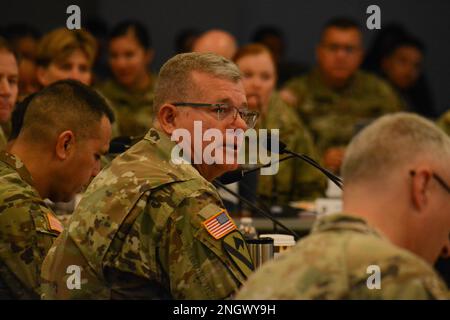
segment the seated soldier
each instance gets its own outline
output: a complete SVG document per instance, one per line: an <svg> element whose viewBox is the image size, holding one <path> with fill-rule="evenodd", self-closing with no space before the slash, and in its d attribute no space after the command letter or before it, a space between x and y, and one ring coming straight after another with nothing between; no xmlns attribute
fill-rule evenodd
<svg viewBox="0 0 450 320"><path fill-rule="evenodd" d="M358 134L352 141L347 149L342 169L344 182L343 213L328 215L318 219L310 235L299 241L291 251L268 263L252 276L238 295L239 299L449 299L448 292L445 284L432 267L444 247L449 246L450 220L450 172L448 164L450 160L450 138L430 121L413 114L398 113L381 117Z"/></svg>
<svg viewBox="0 0 450 320"><path fill-rule="evenodd" d="M51 85L37 94L28 105L21 130L13 145L6 151L0 152L0 299L23 299L40 298L40 270L43 260L54 240L62 230L62 226L43 200L48 198L53 201L70 201L76 193L80 192L99 171L99 164L100 155L107 152L111 133L112 114L104 99L91 89L74 80L64 80Z"/></svg>
<svg viewBox="0 0 450 320"><path fill-rule="evenodd" d="M229 131L242 131L255 125L256 114L248 110L240 73L236 65L222 57L213 54L187 53L176 55L162 66L155 90L155 117L154 126L141 141L114 159L90 185L73 215L69 226L56 241L45 260L42 271L43 299L127 299L131 298L152 299L223 299L232 296L253 270L253 264L244 239L227 213L212 181L226 172L237 168L238 140L225 138ZM216 152L232 161L211 163L201 155L211 143L201 138L210 128L223 136L217 140ZM177 137L181 132L190 136L181 138L187 146L183 155L190 163L179 163L173 158ZM66 273L70 266L80 277Z"/></svg>
<svg viewBox="0 0 450 320"><path fill-rule="evenodd" d="M326 24L321 34L320 42L316 49L317 67L307 74L289 81L280 94L287 103L293 105L298 113L310 129L317 147L322 157L324 165L335 172L339 171L346 146L356 131L374 119L388 112L399 111L402 107L401 101L391 87L384 81L374 75L359 70L363 55L362 33L357 23L346 18L338 18L330 21Z"/></svg>
<svg viewBox="0 0 450 320"><path fill-rule="evenodd" d="M279 139L287 145L288 149L301 154L306 154L317 159L316 151L309 131L292 108L286 105L281 99L275 89L277 74L275 61L269 49L259 44L251 44L240 48L234 58L243 75L243 82L246 93L249 108L257 110L260 114L257 125L259 129L280 129ZM272 204L288 205L291 201L310 199L314 199L323 195L327 181L321 173L301 160L293 159L288 162L281 163L278 172L275 176L269 175L259 175L258 180L258 194ZM241 182L240 187L244 187Z"/></svg>

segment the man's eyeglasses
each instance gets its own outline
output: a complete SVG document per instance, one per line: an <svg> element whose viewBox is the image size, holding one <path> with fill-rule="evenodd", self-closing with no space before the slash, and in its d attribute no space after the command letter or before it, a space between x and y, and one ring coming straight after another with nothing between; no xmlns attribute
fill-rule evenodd
<svg viewBox="0 0 450 320"><path fill-rule="evenodd" d="M248 129L252 128L255 126L259 113L256 111L251 111L246 108L239 108L229 105L225 103L218 103L214 104L204 103L178 102L171 104L178 107L203 107L212 108L212 111L217 114L217 120L222 121L228 119L235 121L237 118L238 113L246 124Z"/></svg>
<svg viewBox="0 0 450 320"><path fill-rule="evenodd" d="M440 176L435 173L432 173L432 176L438 183L440 185L449 193L450 193L450 187ZM410 170L410 175L413 176L417 173L416 172L412 170L411 172Z"/></svg>

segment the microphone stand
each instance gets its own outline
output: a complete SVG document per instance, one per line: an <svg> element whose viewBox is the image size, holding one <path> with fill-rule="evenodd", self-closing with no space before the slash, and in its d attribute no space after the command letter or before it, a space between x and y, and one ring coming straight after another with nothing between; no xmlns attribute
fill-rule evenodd
<svg viewBox="0 0 450 320"><path fill-rule="evenodd" d="M214 180L213 183L216 187L220 187L229 193L242 201L247 205L256 211L263 216L267 218L285 230L290 234L293 235L296 241L299 239L299 235L294 231L289 228L280 222L276 219L270 214L264 211L258 207L248 200L243 197L242 197L221 183L217 180Z"/></svg>

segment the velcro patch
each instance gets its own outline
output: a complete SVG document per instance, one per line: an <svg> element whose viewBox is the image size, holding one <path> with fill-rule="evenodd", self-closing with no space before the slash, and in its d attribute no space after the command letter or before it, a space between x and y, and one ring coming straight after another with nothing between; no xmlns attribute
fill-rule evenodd
<svg viewBox="0 0 450 320"><path fill-rule="evenodd" d="M60 233L62 232L64 228L60 221L52 214L53 213L48 212L46 214L49 225L49 229L52 231L54 231Z"/></svg>
<svg viewBox="0 0 450 320"><path fill-rule="evenodd" d="M214 237L216 240L220 239L226 235L233 231L237 228L233 221L228 214L226 210L222 209L221 211L206 220L202 223L210 235Z"/></svg>

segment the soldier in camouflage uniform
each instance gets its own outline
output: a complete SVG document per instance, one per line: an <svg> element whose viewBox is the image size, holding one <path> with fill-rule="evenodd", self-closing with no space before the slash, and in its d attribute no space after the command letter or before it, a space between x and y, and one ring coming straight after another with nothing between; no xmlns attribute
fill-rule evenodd
<svg viewBox="0 0 450 320"><path fill-rule="evenodd" d="M113 79L107 81L99 86L99 90L108 98L115 111L118 127L118 133L122 136L139 136L141 139L151 127L153 119L153 105L155 76L148 72L148 68L152 61L154 52L151 46L151 39L149 34L144 25L136 21L124 21L115 26L111 32L109 39L109 63L113 75Z"/></svg>
<svg viewBox="0 0 450 320"><path fill-rule="evenodd" d="M301 154L306 154L313 158L317 158L317 153L313 144L310 133L293 109L286 105L274 89L276 84L276 76L275 63L271 53L267 48L259 44L249 44L239 49L234 59L244 76L243 82L246 90L249 107L258 110L260 114L257 125L257 129L279 129L279 139L286 144L288 149ZM299 159L293 159L280 164L279 170L276 175L259 175L258 180L258 194L272 203L287 205L290 201L309 199L314 199L323 195L326 184L326 180L319 171Z"/></svg>
<svg viewBox="0 0 450 320"><path fill-rule="evenodd" d="M449 110L440 117L437 123L449 136L450 134L450 110Z"/></svg>
<svg viewBox="0 0 450 320"><path fill-rule="evenodd" d="M277 260L268 263L252 276L237 297L241 299L449 299L448 290L445 284L432 268L443 247L449 245L450 221L450 195L448 162L450 158L450 139L430 121L413 114L398 113L380 118L361 132L349 145L343 165L343 177L345 182L343 213L326 216L318 219L310 235L299 241L291 252L287 252Z"/></svg>
<svg viewBox="0 0 450 320"><path fill-rule="evenodd" d="M72 80L54 83L36 95L28 106L21 132L7 152L0 152L0 299L31 299L40 297L40 267L54 240L62 230L62 225L43 200L47 198L53 201L68 201L88 183L90 179L99 172L99 155L107 151L111 132L110 119L112 114L104 100L91 89Z"/></svg>
<svg viewBox="0 0 450 320"><path fill-rule="evenodd" d="M155 104L158 108L158 118L144 139L116 158L91 184L73 215L68 227L57 240L45 260L42 271L44 299L127 299L131 298L154 299L223 299L231 296L253 270L253 264L244 239L225 210L217 192L211 181L225 172L237 168L237 149L234 147L235 164L177 164L173 162L172 151L176 144L171 140L175 127L190 131L192 137L194 119L201 122L204 128L218 128L224 133L226 129L246 129L246 124L238 114L238 109L246 105L245 96L238 68L226 59L213 54L186 53L178 55L168 61L161 69L158 85L155 92ZM70 270L70 265L78 268L79 284ZM231 107L211 105L226 100Z"/></svg>
<svg viewBox="0 0 450 320"><path fill-rule="evenodd" d="M18 96L18 68L15 56L12 50L6 42L6 41L0 38L0 150L2 150L6 147L7 139L3 130L2 126L8 126L12 112Z"/></svg>
<svg viewBox="0 0 450 320"><path fill-rule="evenodd" d="M325 166L338 172L343 156L345 147L357 130L366 125L371 121L388 112L398 111L403 108L401 100L387 83L374 75L358 70L363 57L362 38L358 25L350 20L344 19L336 19L327 23L322 34L322 39L316 50L318 66L306 75L290 80L282 91L281 96L288 104L293 105L298 113L310 129L319 152L323 158Z"/></svg>

